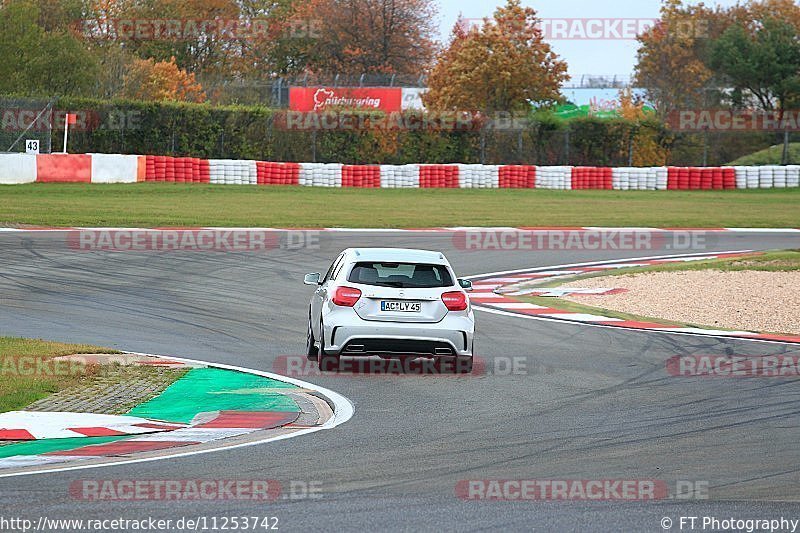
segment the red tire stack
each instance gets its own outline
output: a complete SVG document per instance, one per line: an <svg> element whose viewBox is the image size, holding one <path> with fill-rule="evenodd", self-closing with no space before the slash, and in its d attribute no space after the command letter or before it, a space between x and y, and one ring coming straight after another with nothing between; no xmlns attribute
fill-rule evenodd
<svg viewBox="0 0 800 533"><path fill-rule="evenodd" d="M166 181L166 174L167 158L164 156L155 156L155 172L154 181L162 182Z"/></svg>
<svg viewBox="0 0 800 533"><path fill-rule="evenodd" d="M532 165L507 165L499 167L499 188L535 188L536 171L536 167Z"/></svg>
<svg viewBox="0 0 800 533"><path fill-rule="evenodd" d="M420 188L459 188L458 167L454 165L420 165L419 170L419 184Z"/></svg>
<svg viewBox="0 0 800 533"><path fill-rule="evenodd" d="M299 185L299 175L300 165L297 163L284 163L266 162L256 161L257 177L257 183L263 185Z"/></svg>
<svg viewBox="0 0 800 533"><path fill-rule="evenodd" d="M344 165L342 168L342 187L380 188L380 166L376 165Z"/></svg>
<svg viewBox="0 0 800 533"><path fill-rule="evenodd" d="M185 162L184 158L173 158L175 171L175 177L174 181L183 183L186 181L185 176Z"/></svg>
<svg viewBox="0 0 800 533"><path fill-rule="evenodd" d="M156 181L156 156L147 155L145 158L145 181Z"/></svg>
<svg viewBox="0 0 800 533"><path fill-rule="evenodd" d="M612 189L612 169L607 167L572 167L572 189Z"/></svg>
<svg viewBox="0 0 800 533"><path fill-rule="evenodd" d="M700 168L699 171L700 189L705 190L711 190L713 187L713 168Z"/></svg>
<svg viewBox="0 0 800 533"><path fill-rule="evenodd" d="M175 158L171 157L165 157L165 182L175 182Z"/></svg>
<svg viewBox="0 0 800 533"><path fill-rule="evenodd" d="M716 167L710 169L712 174L712 181L711 185L712 189L718 190L724 188L723 173L723 169Z"/></svg>
<svg viewBox="0 0 800 533"><path fill-rule="evenodd" d="M721 168L722 176L722 181L723 189L736 189L736 172L734 168L731 167Z"/></svg>
<svg viewBox="0 0 800 533"><path fill-rule="evenodd" d="M198 159L198 181L201 183L210 183L210 165L208 160L204 159Z"/></svg>

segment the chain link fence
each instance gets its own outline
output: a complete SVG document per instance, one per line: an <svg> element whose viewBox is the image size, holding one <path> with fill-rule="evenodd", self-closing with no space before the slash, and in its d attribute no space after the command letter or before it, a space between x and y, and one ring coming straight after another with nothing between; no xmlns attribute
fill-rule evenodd
<svg viewBox="0 0 800 533"><path fill-rule="evenodd" d="M59 121L56 111L56 99L0 98L0 152L24 152L34 146L30 141L38 141L38 148L40 153L50 153L53 149L53 135ZM61 128L63 132L63 116L61 122Z"/></svg>

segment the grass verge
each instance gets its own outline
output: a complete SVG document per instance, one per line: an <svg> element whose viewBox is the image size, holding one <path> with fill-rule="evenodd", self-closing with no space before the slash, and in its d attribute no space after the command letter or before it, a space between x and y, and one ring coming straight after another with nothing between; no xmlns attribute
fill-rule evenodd
<svg viewBox="0 0 800 533"><path fill-rule="evenodd" d="M739 158L728 164L731 166L773 165L780 165L783 151L783 144L770 147ZM800 143L789 143L789 161L793 164L800 162Z"/></svg>
<svg viewBox="0 0 800 533"><path fill-rule="evenodd" d="M102 398L103 392L122 383L148 384L153 383L164 389L186 372L181 370L112 364L104 365L52 360L56 357L75 354L121 353L115 350L83 344L68 344L38 339L28 339L12 337L0 337L0 413L27 407L36 410L75 410L68 407L84 404L91 400L106 414L122 414L137 404L139 396L146 395L147 391L143 389L137 396L133 391L124 398ZM37 408L44 398L48 409Z"/></svg>
<svg viewBox="0 0 800 533"><path fill-rule="evenodd" d="M800 188L714 191L652 191L465 189L334 189L311 187L283 187L152 183L128 184L52 184L0 186L0 223L63 226L159 226L364 227L409 228L451 226L644 226L667 227L800 227Z"/></svg>
<svg viewBox="0 0 800 533"><path fill-rule="evenodd" d="M3 377L0 381L0 412L15 410L30 404L48 395L89 380L99 371L95 366L79 365L70 365L66 368L56 368L51 359L60 356L84 353L118 353L117 351L89 345L60 343L38 339L28 339L12 337L0 337L0 373Z"/></svg>

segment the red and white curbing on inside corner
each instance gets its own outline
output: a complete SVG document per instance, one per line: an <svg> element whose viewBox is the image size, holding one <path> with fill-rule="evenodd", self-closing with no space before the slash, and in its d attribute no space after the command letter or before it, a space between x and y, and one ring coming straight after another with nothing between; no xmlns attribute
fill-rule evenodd
<svg viewBox="0 0 800 533"><path fill-rule="evenodd" d="M654 330L663 332L727 337L800 344L800 336L767 334L747 331L734 331L664 325L654 322L632 321L592 314L580 313L543 306L521 301L514 296L523 296L532 292L524 287L525 283L539 282L594 272L599 272L622 268L658 265L668 263L695 261L753 255L752 251L742 251L682 255L565 265L474 276L470 278L473 282L473 291L470 295L470 299L476 309L501 312L503 314L516 314L534 318L640 330Z"/></svg>
<svg viewBox="0 0 800 533"><path fill-rule="evenodd" d="M177 363L195 366L205 366L242 372L286 382L315 393L326 399L333 414L323 424L313 426L293 425L299 414L295 412L233 412L219 411L207 420L194 420L193 425L163 429L159 432L103 444L95 444L65 451L55 451L35 455L0 458L0 478L106 467L119 464L132 464L199 455L227 449L237 449L295 437L334 428L350 420L354 414L354 406L350 400L336 392L304 381L272 373L223 364L149 354L132 353L132 355L163 359L171 364ZM248 435L262 430L281 427L291 427L292 431L243 442L229 443L226 439ZM142 458L132 455L147 452L162 452L167 454ZM182 451L184 447L207 443L209 446ZM22 468L26 469L2 474L2 470Z"/></svg>
<svg viewBox="0 0 800 533"><path fill-rule="evenodd" d="M9 153L0 155L0 184L18 184L40 182L126 183L147 182L208 183L214 184L291 185L329 187L380 188L468 188L649 190L704 190L782 188L800 187L800 165L788 165L697 167L614 167L452 164L363 165L347 165L336 163L301 163L143 155L107 154L30 154Z"/></svg>
<svg viewBox="0 0 800 533"><path fill-rule="evenodd" d="M184 424L169 423L124 415L113 415L86 413L52 412L28 412L12 411L0 414L0 440L13 440L26 441L30 440L135 435L174 431L184 427Z"/></svg>

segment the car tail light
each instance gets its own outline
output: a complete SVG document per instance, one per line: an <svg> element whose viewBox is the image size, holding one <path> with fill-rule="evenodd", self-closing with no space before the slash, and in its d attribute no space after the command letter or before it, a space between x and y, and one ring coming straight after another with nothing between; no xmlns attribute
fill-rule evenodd
<svg viewBox="0 0 800 533"><path fill-rule="evenodd" d="M338 306L349 307L353 307L360 298L362 293L359 289L343 286L337 288L332 299L333 303Z"/></svg>
<svg viewBox="0 0 800 533"><path fill-rule="evenodd" d="M441 298L448 310L453 311L462 311L467 309L467 298L465 293L458 291L442 293Z"/></svg>

